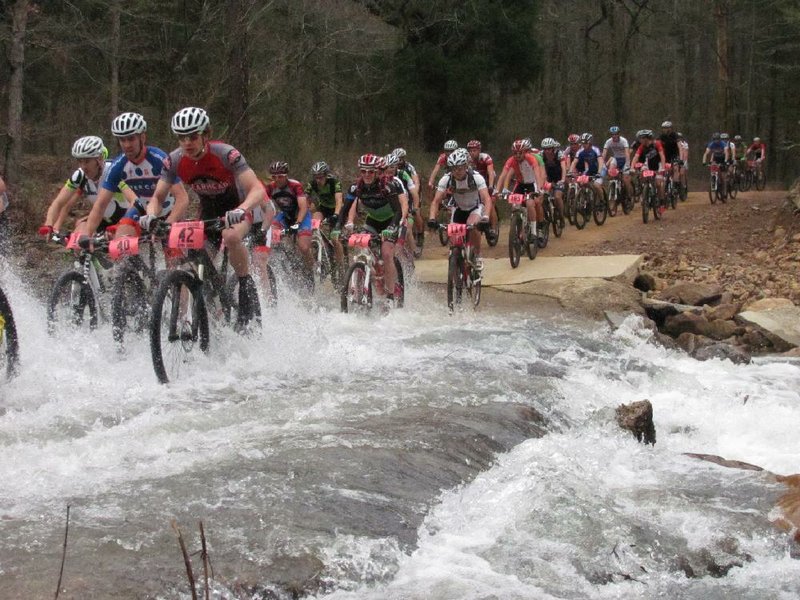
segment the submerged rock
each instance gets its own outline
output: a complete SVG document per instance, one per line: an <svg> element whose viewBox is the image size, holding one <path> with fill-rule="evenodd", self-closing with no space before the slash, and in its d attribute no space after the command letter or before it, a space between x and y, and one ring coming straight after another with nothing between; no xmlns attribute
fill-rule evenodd
<svg viewBox="0 0 800 600"><path fill-rule="evenodd" d="M684 281L673 284L662 291L658 295L659 299L671 302L699 306L706 304L714 304L718 302L722 295L722 291L720 287L712 284Z"/></svg>
<svg viewBox="0 0 800 600"><path fill-rule="evenodd" d="M656 444L656 434L653 419L653 412L652 405L649 400L643 400L626 405L624 404L618 406L616 410L617 422L621 428L631 431L638 441L648 444Z"/></svg>

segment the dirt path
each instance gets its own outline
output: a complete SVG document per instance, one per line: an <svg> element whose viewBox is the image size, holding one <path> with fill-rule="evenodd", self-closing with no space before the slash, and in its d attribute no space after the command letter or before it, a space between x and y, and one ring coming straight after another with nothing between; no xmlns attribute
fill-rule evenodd
<svg viewBox="0 0 800 600"><path fill-rule="evenodd" d="M676 210L668 210L660 221L643 224L639 204L627 217L620 212L616 217L609 217L604 225L597 227L592 220L582 231L568 225L561 238L550 237L549 246L538 253L542 256L597 255L608 254L641 254L645 256L644 269L667 281L682 279L719 283L741 301L767 296L789 297L800 305L800 239L793 241L792 237L800 228L790 213L783 210L787 191L771 191L740 193L735 200L711 205L705 192L690 193L687 201L679 204ZM494 249L483 243L484 256L494 258L507 257L508 219L501 222L501 240ZM448 252L433 235L427 234L424 258L444 258ZM777 221L783 231L773 231Z"/></svg>

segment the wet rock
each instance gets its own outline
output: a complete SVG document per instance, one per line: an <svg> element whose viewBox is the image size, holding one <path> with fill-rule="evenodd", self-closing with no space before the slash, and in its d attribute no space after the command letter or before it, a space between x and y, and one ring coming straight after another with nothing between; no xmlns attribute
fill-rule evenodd
<svg viewBox="0 0 800 600"><path fill-rule="evenodd" d="M736 460L726 459L721 456L701 453L684 453L686 456L697 459L713 463L724 467L755 471L764 471L762 467L741 461Z"/></svg>
<svg viewBox="0 0 800 600"><path fill-rule="evenodd" d="M731 360L735 364L748 364L751 360L750 354L742 348L720 342L716 342L711 344L697 348L692 355L695 359L703 361L713 359Z"/></svg>
<svg viewBox="0 0 800 600"><path fill-rule="evenodd" d="M656 290L657 284L655 277L648 273L641 273L634 278L633 286L637 289L644 292L648 292Z"/></svg>
<svg viewBox="0 0 800 600"><path fill-rule="evenodd" d="M774 346L767 336L757 329L751 328L746 330L744 334L740 338L741 342L753 350L758 351L770 351Z"/></svg>
<svg viewBox="0 0 800 600"><path fill-rule="evenodd" d="M676 339L676 344L688 354L692 354L697 346L697 335L693 333L688 332L684 332L679 335Z"/></svg>
<svg viewBox="0 0 800 600"><path fill-rule="evenodd" d="M705 333L709 324L706 318L702 315L689 312L684 312L667 317L662 328L663 332L673 337L677 337L682 333L687 332L701 335L705 335Z"/></svg>
<svg viewBox="0 0 800 600"><path fill-rule="evenodd" d="M668 335L659 332L654 333L653 341L666 349L673 350L680 348L675 339Z"/></svg>
<svg viewBox="0 0 800 600"><path fill-rule="evenodd" d="M662 300L678 303L699 306L706 304L712 304L716 302L721 298L722 292L719 286L706 283L684 281L673 284L659 293L658 298Z"/></svg>
<svg viewBox="0 0 800 600"><path fill-rule="evenodd" d="M715 340L725 340L733 336L742 334L745 330L732 321L719 319L708 322L704 335Z"/></svg>
<svg viewBox="0 0 800 600"><path fill-rule="evenodd" d="M624 404L617 406L616 413L617 422L621 428L631 431L638 441L648 444L656 444L656 433L653 421L653 412L652 405L649 400L643 400L626 405Z"/></svg>

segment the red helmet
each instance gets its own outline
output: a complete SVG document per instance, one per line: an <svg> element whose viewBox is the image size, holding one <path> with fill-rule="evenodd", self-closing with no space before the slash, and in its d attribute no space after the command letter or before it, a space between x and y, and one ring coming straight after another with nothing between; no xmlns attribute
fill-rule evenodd
<svg viewBox="0 0 800 600"><path fill-rule="evenodd" d="M525 139L521 139L513 142L512 147L513 152L523 152L527 151L531 149L531 145L529 141Z"/></svg>
<svg viewBox="0 0 800 600"><path fill-rule="evenodd" d="M467 149L478 148L476 149L481 149L481 143L479 140L473 139L475 140L470 140L467 145Z"/></svg>
<svg viewBox="0 0 800 600"><path fill-rule="evenodd" d="M363 155L359 157L358 162L358 167L361 169L378 169L379 165L380 157L371 153Z"/></svg>
<svg viewBox="0 0 800 600"><path fill-rule="evenodd" d="M574 133L571 134L570 133L567 139L568 139L568 143L573 144L579 143L580 137L578 134Z"/></svg>

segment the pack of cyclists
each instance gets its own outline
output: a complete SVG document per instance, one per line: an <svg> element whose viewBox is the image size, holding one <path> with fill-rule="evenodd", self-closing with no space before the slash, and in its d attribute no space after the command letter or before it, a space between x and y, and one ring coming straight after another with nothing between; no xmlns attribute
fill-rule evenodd
<svg viewBox="0 0 800 600"><path fill-rule="evenodd" d="M250 271L251 265L268 260L268 253L252 257L247 242L249 234L259 240L257 246L269 248L274 229L294 234L308 291L313 290L315 256L311 252L312 225L324 228L336 263L346 270L346 246L343 242L357 227L380 238L380 254L385 269L384 286L386 306L392 306L396 278L394 255L405 251L417 258L423 251L425 221L421 213L423 200L419 173L400 146L385 156L366 152L357 161L358 177L348 188L324 160L312 164L306 182L290 177L288 163L277 159L268 165L269 180L263 182L236 147L211 138L211 120L204 108L185 107L174 114L170 124L178 146L169 153L147 144L147 123L142 115L128 111L115 118L110 127L121 152L112 159L102 139L91 135L78 138L71 149L77 167L50 204L39 234L46 238L62 232L72 206L81 198L90 203L89 215L75 223L74 230L86 241L106 229L114 236L146 236L158 221L172 223L190 218L188 188L199 200L198 220L220 219L225 228L208 233L209 242L227 247L230 264L238 280L238 318L244 326L254 316L258 290ZM637 170L643 167L656 172L657 195L663 200L665 177L685 184L689 161L687 140L665 120L658 137L649 129L639 130L630 144L618 125L611 125L603 145L595 145L592 133L568 134L565 148L552 136L545 137L536 149L528 137L514 140L510 154L497 174L494 161L476 138L462 146L454 139L446 140L426 183L431 197L427 225L438 229L437 215L443 203L450 207L452 223L469 224L476 269L481 269L481 237L496 235L498 199L510 193L525 194L530 236L547 227L541 193L550 189L557 214L564 218L567 183L577 174L589 176L596 198L605 198L604 181L610 172L619 175L624 192L633 197ZM741 137L715 133L705 149L702 164L717 163L723 171L738 162L753 161L762 169L767 149L758 137L748 146ZM175 251L164 249L168 264Z"/></svg>

